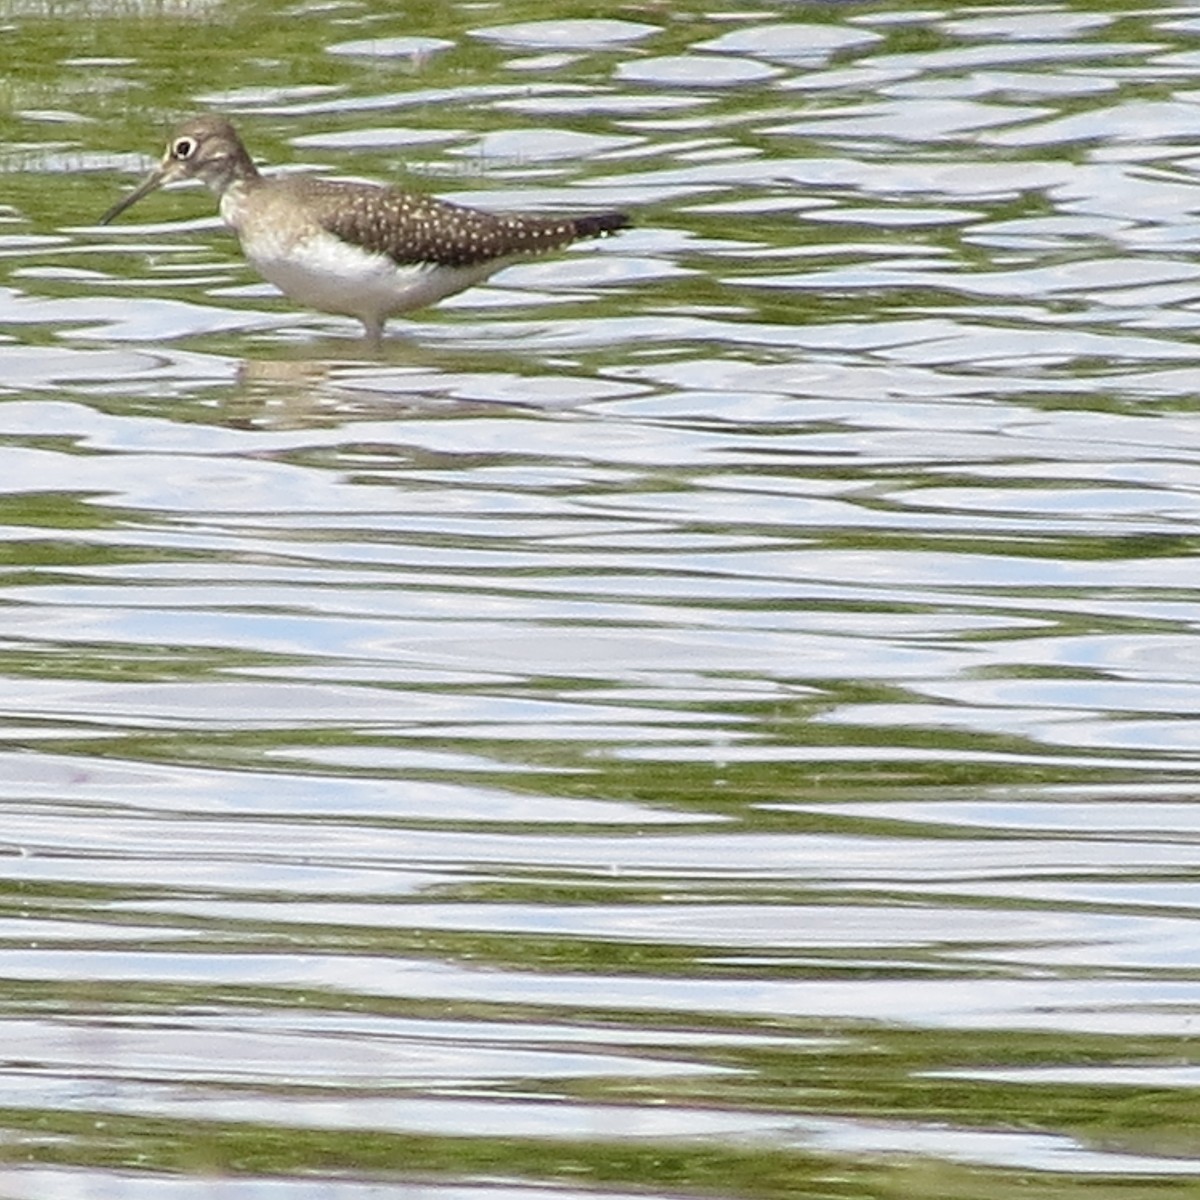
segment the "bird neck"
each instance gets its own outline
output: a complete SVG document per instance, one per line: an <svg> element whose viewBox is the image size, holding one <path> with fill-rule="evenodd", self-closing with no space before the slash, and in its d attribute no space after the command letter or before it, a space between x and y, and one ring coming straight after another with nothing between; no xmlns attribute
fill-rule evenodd
<svg viewBox="0 0 1200 1200"><path fill-rule="evenodd" d="M251 191L265 181L244 148L239 144L228 154L207 164L200 174L204 183L219 199L232 188L244 193Z"/></svg>

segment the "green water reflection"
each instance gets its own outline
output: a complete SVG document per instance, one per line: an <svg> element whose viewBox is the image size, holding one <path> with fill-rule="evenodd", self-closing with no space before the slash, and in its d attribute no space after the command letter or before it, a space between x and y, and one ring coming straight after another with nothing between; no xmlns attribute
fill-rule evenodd
<svg viewBox="0 0 1200 1200"><path fill-rule="evenodd" d="M0 976L0 1190L25 1200L26 1167L79 1167L58 1195L119 1195L121 1183L272 1181L309 1199L350 1180L394 1190L446 1184L746 1197L1155 1198L1196 1189L1194 747L1194 465L1185 416L1194 406L1189 227L1097 215L1070 170L1124 163L1119 101L1194 104L1193 27L1183 10L1099 4L991 6L929 16L928 5L364 4L2 4L6 66L0 92L1 494ZM181 114L214 106L235 114L259 158L453 192L568 197L611 186L639 219L606 283L562 287L553 275L424 315L374 363L347 337L258 287L200 191L155 196L126 244L92 228ZM987 141L1003 115L1010 124L1094 117L1096 130L1069 141ZM622 139L602 153L538 158L536 130ZM447 141L360 143L331 136L400 127L445 132ZM1027 270L1046 287L975 293L958 283ZM1066 287L1054 272L1099 260L1117 277ZM871 133L782 127L847 114ZM927 98L919 130L888 115L911 96ZM515 153L487 153L486 135L511 135ZM602 36L595 19L651 27ZM538 38L493 27L553 22Z"/></svg>

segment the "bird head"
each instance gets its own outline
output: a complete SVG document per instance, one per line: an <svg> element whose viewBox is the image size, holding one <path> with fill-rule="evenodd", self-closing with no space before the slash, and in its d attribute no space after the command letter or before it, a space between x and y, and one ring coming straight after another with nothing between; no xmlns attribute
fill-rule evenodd
<svg viewBox="0 0 1200 1200"><path fill-rule="evenodd" d="M165 185L195 178L205 183L210 189L219 194L235 179L258 174L231 123L221 115L209 114L190 119L178 127L169 139L161 161L136 189L121 199L100 218L99 224L107 224L147 195Z"/></svg>

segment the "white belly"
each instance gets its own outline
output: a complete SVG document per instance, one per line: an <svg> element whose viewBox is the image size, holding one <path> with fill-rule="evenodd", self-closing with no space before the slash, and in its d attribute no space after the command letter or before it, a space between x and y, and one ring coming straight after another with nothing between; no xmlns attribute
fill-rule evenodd
<svg viewBox="0 0 1200 1200"><path fill-rule="evenodd" d="M221 216L238 234L245 256L261 276L298 304L315 309L357 317L369 327L379 328L388 316L427 306L487 278L506 263L497 261L461 268L424 264L399 266L385 255L367 252L313 226L298 229L285 220L247 220L238 195L227 194L221 201Z"/></svg>
<svg viewBox="0 0 1200 1200"><path fill-rule="evenodd" d="M468 268L450 268L429 264L398 266L385 256L367 253L328 234L317 234L293 244L280 254L271 245L244 246L246 256L262 276L297 303L323 311L340 313L371 320L430 305L489 276L501 263Z"/></svg>

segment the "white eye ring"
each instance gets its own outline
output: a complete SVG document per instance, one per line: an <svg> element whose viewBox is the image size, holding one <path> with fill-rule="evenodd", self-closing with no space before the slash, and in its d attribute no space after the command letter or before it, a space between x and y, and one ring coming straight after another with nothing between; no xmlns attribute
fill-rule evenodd
<svg viewBox="0 0 1200 1200"><path fill-rule="evenodd" d="M189 137L180 137L173 143L172 150L172 157L178 160L184 160L192 157L195 151L197 144L195 140Z"/></svg>

